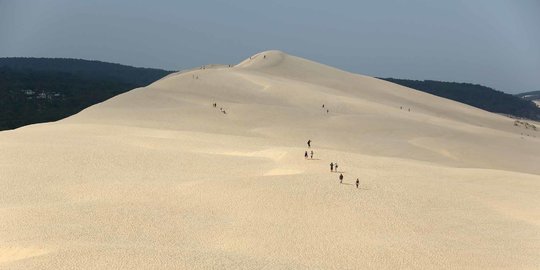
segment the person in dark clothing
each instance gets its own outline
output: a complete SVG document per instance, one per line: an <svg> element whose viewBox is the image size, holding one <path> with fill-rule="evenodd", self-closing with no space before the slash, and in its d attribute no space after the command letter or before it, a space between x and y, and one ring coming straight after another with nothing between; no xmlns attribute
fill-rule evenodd
<svg viewBox="0 0 540 270"><path fill-rule="evenodd" d="M325 108L325 106L326 105L322 104L322 108Z"/></svg>
<svg viewBox="0 0 540 270"><path fill-rule="evenodd" d="M335 171L338 172L338 165L336 162L334 166L335 167Z"/></svg>
<svg viewBox="0 0 540 270"><path fill-rule="evenodd" d="M313 155L314 153L312 150L310 153L310 159L313 159Z"/></svg>
<svg viewBox="0 0 540 270"><path fill-rule="evenodd" d="M335 163L331 162L330 165L331 172L333 172L334 164Z"/></svg>
<svg viewBox="0 0 540 270"><path fill-rule="evenodd" d="M342 183L343 179L343 174L340 174L339 178L340 180L340 185Z"/></svg>
<svg viewBox="0 0 540 270"><path fill-rule="evenodd" d="M356 188L359 188L359 180L357 177L356 184Z"/></svg>
<svg viewBox="0 0 540 270"><path fill-rule="evenodd" d="M304 156L306 160L308 157L308 153L309 152L305 151L305 155Z"/></svg>
<svg viewBox="0 0 540 270"><path fill-rule="evenodd" d="M308 140L307 143L309 149L311 146L311 140Z"/></svg>

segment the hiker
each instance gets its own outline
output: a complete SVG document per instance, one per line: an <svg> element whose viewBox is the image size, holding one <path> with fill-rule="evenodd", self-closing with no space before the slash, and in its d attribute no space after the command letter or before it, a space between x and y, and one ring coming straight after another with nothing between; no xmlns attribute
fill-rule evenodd
<svg viewBox="0 0 540 270"><path fill-rule="evenodd" d="M325 108L325 106L326 105L322 104L322 108Z"/></svg>
<svg viewBox="0 0 540 270"><path fill-rule="evenodd" d="M340 174L339 178L340 180L340 184L342 184L343 178L343 174Z"/></svg>
<svg viewBox="0 0 540 270"><path fill-rule="evenodd" d="M263 59L266 59L266 55L265 56L264 54Z"/></svg>
<svg viewBox="0 0 540 270"><path fill-rule="evenodd" d="M313 159L313 155L314 153L312 150L310 153L310 158Z"/></svg>
<svg viewBox="0 0 540 270"><path fill-rule="evenodd" d="M356 188L359 188L359 180L357 177L356 184Z"/></svg>
<svg viewBox="0 0 540 270"><path fill-rule="evenodd" d="M331 162L330 165L331 172L333 172L334 164L335 163Z"/></svg>
<svg viewBox="0 0 540 270"><path fill-rule="evenodd" d="M338 172L338 165L336 162L334 166L335 167L335 171Z"/></svg>
<svg viewBox="0 0 540 270"><path fill-rule="evenodd" d="M311 142L310 138L307 142L308 148L312 147L311 146Z"/></svg>
<svg viewBox="0 0 540 270"><path fill-rule="evenodd" d="M309 152L305 151L305 155L304 156L306 160L308 157L308 153Z"/></svg>
<svg viewBox="0 0 540 270"><path fill-rule="evenodd" d="M329 110L327 109L326 111L328 115L329 111Z"/></svg>

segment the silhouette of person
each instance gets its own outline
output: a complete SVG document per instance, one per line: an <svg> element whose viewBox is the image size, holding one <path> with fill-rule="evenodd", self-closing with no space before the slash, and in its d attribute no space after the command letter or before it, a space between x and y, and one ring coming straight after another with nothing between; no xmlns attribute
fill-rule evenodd
<svg viewBox="0 0 540 270"><path fill-rule="evenodd" d="M263 58L266 59L266 55L264 55Z"/></svg>
<svg viewBox="0 0 540 270"><path fill-rule="evenodd" d="M310 153L310 158L313 159L313 155L314 153L312 150Z"/></svg>
<svg viewBox="0 0 540 270"><path fill-rule="evenodd" d="M331 172L333 172L334 164L335 163L331 162L330 165Z"/></svg>
<svg viewBox="0 0 540 270"><path fill-rule="evenodd" d="M342 183L343 179L343 174L340 174L339 178L340 180L340 185Z"/></svg>
<svg viewBox="0 0 540 270"><path fill-rule="evenodd" d="M310 138L307 142L308 147L310 148L311 146L311 142Z"/></svg>
<svg viewBox="0 0 540 270"><path fill-rule="evenodd" d="M306 150L304 156L306 160L308 157L308 153Z"/></svg>
<svg viewBox="0 0 540 270"><path fill-rule="evenodd" d="M357 177L356 184L356 188L359 188L359 180Z"/></svg>
<svg viewBox="0 0 540 270"><path fill-rule="evenodd" d="M326 105L322 104L322 108L325 108L325 106Z"/></svg>
<svg viewBox="0 0 540 270"><path fill-rule="evenodd" d="M329 110L327 108L326 112L329 113Z"/></svg>
<svg viewBox="0 0 540 270"><path fill-rule="evenodd" d="M335 171L338 172L338 165L336 162L334 166L335 167Z"/></svg>

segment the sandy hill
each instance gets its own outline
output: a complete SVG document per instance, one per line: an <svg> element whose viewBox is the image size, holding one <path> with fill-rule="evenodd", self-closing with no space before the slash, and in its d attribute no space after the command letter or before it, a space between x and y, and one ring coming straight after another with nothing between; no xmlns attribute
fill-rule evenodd
<svg viewBox="0 0 540 270"><path fill-rule="evenodd" d="M211 65L172 74L144 88L135 89L58 122L30 126L0 133L0 269L185 269L210 268L246 269L481 268L540 268L540 132L533 129L539 123L515 124L514 120L374 78L350 73L277 51L258 53L235 66ZM337 162L345 180L340 185L337 172L330 172L329 162ZM304 159L304 152L314 150L314 159ZM358 189L353 184L358 177L361 183ZM312 139L311 150L305 143Z"/></svg>

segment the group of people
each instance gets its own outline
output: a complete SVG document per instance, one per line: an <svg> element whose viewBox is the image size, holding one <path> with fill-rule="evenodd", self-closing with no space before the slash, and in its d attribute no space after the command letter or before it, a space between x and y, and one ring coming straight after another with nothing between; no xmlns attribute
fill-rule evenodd
<svg viewBox="0 0 540 270"><path fill-rule="evenodd" d="M403 106L400 106L400 110L403 110ZM410 108L408 108L408 112L410 112Z"/></svg>
<svg viewBox="0 0 540 270"><path fill-rule="evenodd" d="M226 114L226 112L221 106L220 108L220 112L223 112L221 113ZM214 108L217 108L217 103L215 102L212 104Z"/></svg>
<svg viewBox="0 0 540 270"><path fill-rule="evenodd" d="M338 170L339 166L337 162L331 162L330 164L330 168L331 172L336 172L336 173L340 172ZM343 173L340 173L339 176L340 184L342 184L344 178ZM359 182L360 184L359 178L357 178L355 184L356 184L356 188L359 188ZM311 142L313 142L309 139L307 142L308 148L311 148ZM308 151L305 151L304 157L306 158L304 159L308 159ZM311 149L310 154L310 159L313 159L313 152ZM324 104L323 107L324 109Z"/></svg>
<svg viewBox="0 0 540 270"><path fill-rule="evenodd" d="M324 111L325 107L325 104L322 104L322 108ZM326 113L328 114L329 113L329 109L326 108Z"/></svg>

